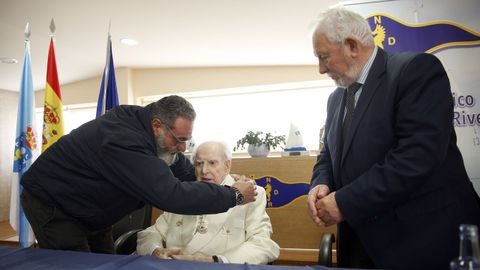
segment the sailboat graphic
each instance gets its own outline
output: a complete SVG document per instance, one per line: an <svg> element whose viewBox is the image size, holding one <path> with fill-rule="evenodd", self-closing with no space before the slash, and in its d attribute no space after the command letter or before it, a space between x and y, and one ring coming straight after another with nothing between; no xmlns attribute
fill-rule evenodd
<svg viewBox="0 0 480 270"><path fill-rule="evenodd" d="M292 123L290 125L290 130L287 139L286 143L286 147L283 152L281 156L299 156L308 155L308 151L306 151L304 144L302 135L298 128Z"/></svg>

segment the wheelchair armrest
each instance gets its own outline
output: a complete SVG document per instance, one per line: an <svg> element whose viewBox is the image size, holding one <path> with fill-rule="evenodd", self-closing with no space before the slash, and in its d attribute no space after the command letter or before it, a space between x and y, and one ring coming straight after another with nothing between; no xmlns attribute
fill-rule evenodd
<svg viewBox="0 0 480 270"><path fill-rule="evenodd" d="M131 230L123 234L116 239L114 243L114 254L122 254L126 255L131 254L136 251L137 232L144 230L142 229L134 229L136 230Z"/></svg>
<svg viewBox="0 0 480 270"><path fill-rule="evenodd" d="M334 234L330 233L324 233L322 236L319 249L318 264L328 267L332 267L332 245L334 241L335 243L335 238Z"/></svg>

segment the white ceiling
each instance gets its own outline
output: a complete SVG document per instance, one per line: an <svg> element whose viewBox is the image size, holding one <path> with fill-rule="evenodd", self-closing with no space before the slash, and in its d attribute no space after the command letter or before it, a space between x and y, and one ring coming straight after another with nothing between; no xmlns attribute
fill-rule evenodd
<svg viewBox="0 0 480 270"><path fill-rule="evenodd" d="M109 19L111 22L111 32L115 67L201 67L224 66L291 65L303 65L316 64L308 34L311 22L321 10L339 2L335 0L83 0L0 0L0 57L10 57L18 59L18 64L0 64L0 89L18 91L19 87L24 51L24 31L26 23L30 22L32 71L35 90L44 89L45 83L47 56L50 34L49 26L52 16L56 25L55 50L60 83L64 84L100 75L104 67ZM134 38L140 43L132 47L121 44L119 40L125 37Z"/></svg>

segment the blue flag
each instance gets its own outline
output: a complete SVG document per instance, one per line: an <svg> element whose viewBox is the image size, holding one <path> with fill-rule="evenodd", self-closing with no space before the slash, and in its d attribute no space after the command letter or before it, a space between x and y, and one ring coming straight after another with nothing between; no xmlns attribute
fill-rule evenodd
<svg viewBox="0 0 480 270"><path fill-rule="evenodd" d="M106 63L102 77L102 79L98 101L97 107L96 118L100 117L102 115L114 107L119 105L115 75L114 63L113 58L110 34L108 38L107 51L107 58Z"/></svg>
<svg viewBox="0 0 480 270"><path fill-rule="evenodd" d="M12 181L11 190L10 224L17 232L19 236L19 243L21 247L28 247L34 241L32 232L19 201L20 195L22 191L22 187L19 182L22 176L29 168L37 151L37 138L35 129L34 104L34 95L31 70L29 42L27 39L25 48L23 69L22 73L19 98L14 156L13 168L14 176Z"/></svg>

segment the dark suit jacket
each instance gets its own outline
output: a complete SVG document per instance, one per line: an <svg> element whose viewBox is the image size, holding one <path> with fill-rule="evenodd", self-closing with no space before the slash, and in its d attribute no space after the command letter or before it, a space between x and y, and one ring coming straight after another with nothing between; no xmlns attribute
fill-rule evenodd
<svg viewBox="0 0 480 270"><path fill-rule="evenodd" d="M336 200L344 219L356 232L377 267L393 269L447 269L449 261L458 255L458 226L462 223L480 224L480 202L466 173L461 154L456 144L456 136L453 126L453 100L447 75L439 60L431 54L402 53L390 54L379 49L356 106L353 120L342 149L340 145L342 124L344 113L344 89L338 88L329 96L324 145L313 171L312 185L327 184L332 191L336 190Z"/></svg>

